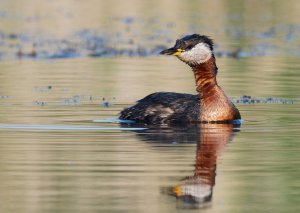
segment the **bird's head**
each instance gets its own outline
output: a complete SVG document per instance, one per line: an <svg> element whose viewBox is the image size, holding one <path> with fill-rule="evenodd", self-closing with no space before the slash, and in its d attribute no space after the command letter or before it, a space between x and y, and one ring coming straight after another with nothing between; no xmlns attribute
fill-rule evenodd
<svg viewBox="0 0 300 213"><path fill-rule="evenodd" d="M173 47L162 51L160 54L169 55L175 55L181 60L191 66L195 66L204 63L210 59L213 55L213 42L209 37L202 35L194 34L192 35L188 35L180 39L178 39Z"/></svg>

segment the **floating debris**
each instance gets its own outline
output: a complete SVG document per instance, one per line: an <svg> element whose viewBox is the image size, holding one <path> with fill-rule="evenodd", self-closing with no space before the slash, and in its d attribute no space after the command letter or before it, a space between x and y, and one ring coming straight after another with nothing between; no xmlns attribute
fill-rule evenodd
<svg viewBox="0 0 300 213"><path fill-rule="evenodd" d="M0 99L9 99L10 97L11 96L4 95L0 95Z"/></svg>
<svg viewBox="0 0 300 213"><path fill-rule="evenodd" d="M232 101L237 104L294 104L294 101L290 99L280 98L271 97L261 98L254 98L250 96L246 95L244 95L239 98L240 99L231 98Z"/></svg>
<svg viewBox="0 0 300 213"><path fill-rule="evenodd" d="M100 97L89 95L78 94L76 95L71 96L71 98L66 98L62 100L63 105L72 105L85 104L89 104L93 103L95 104L99 104L99 100L101 102L102 100L102 103L100 103L100 106L107 107L109 107L113 105L112 102L113 101L117 99L114 97L113 96L112 101L108 101L108 99L104 97Z"/></svg>
<svg viewBox="0 0 300 213"><path fill-rule="evenodd" d="M52 85L49 85L45 86L36 86L35 85L34 90L40 92L45 92L49 91L53 89L53 86Z"/></svg>
<svg viewBox="0 0 300 213"><path fill-rule="evenodd" d="M104 102L100 104L100 106L107 107L111 107L113 105L109 102Z"/></svg>
<svg viewBox="0 0 300 213"><path fill-rule="evenodd" d="M64 99L63 101L63 105L76 105L81 102L80 101L79 99Z"/></svg>
<svg viewBox="0 0 300 213"><path fill-rule="evenodd" d="M145 57L158 55L160 51L172 45L174 40L172 31L174 30L175 23L170 22L162 23L165 28L154 29L152 35L147 34L145 35L141 32L132 31L132 26L138 23L145 27L150 24L154 24L160 20L140 20L135 17L126 16L113 19L122 25L126 30L118 32L104 32L99 29L83 29L66 36L62 38L56 37L45 32L38 35L27 33L0 32L0 60L13 58L18 59L58 59L82 57L117 57L121 56L132 57ZM236 47L233 49L222 49L222 46L215 46L215 52L218 57L242 58L246 57L263 56L271 56L283 54L286 55L299 56L300 52L296 43L300 33L300 26L292 23L287 25L273 25L260 32L243 30L236 27L229 27L224 31L228 37L235 38L255 38L258 40L250 46ZM200 31L196 26L190 26L193 32ZM274 37L279 41L274 44ZM206 29L208 35L211 29Z"/></svg>
<svg viewBox="0 0 300 213"><path fill-rule="evenodd" d="M47 105L47 102L43 101L35 101L34 100L33 105L38 106L43 106Z"/></svg>

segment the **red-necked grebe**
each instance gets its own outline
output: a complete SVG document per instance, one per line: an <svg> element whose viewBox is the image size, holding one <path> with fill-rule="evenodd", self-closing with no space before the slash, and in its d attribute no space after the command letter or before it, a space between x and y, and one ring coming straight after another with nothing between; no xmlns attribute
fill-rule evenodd
<svg viewBox="0 0 300 213"><path fill-rule="evenodd" d="M240 114L238 110L225 94L223 90L217 85L216 77L218 69L216 65L213 49L213 41L205 35L192 34L177 40L175 46L171 48L162 51L161 54L166 55L174 55L191 67L195 78L197 95L169 92L159 92L151 94L140 100L133 106L123 110L119 118L125 120L131 120L138 123L155 124L189 123L197 122L206 123L229 123L241 118Z"/></svg>

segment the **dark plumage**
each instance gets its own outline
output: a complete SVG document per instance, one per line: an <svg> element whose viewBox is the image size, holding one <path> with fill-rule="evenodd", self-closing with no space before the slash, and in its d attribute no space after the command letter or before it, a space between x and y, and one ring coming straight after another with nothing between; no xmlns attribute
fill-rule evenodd
<svg viewBox="0 0 300 213"><path fill-rule="evenodd" d="M197 95L167 92L157 92L149 95L138 101L136 105L126 109L121 112L120 119L129 120L133 120L137 122L142 122L151 124L164 123L185 123L194 120L199 114L199 96Z"/></svg>
<svg viewBox="0 0 300 213"><path fill-rule="evenodd" d="M191 35L188 35L182 38L177 40L175 46L175 48L179 48L184 50L188 50L192 48L197 44L201 42L202 43L204 43L208 45L211 51L213 51L213 47L214 45L213 40L206 36L195 34Z"/></svg>
<svg viewBox="0 0 300 213"><path fill-rule="evenodd" d="M123 110L119 118L126 120L132 120L136 122L150 124L193 123L193 122L212 123L229 123L236 119L240 119L241 117L239 111L227 97L222 89L218 85L216 80L217 68L213 51L213 41L205 35L192 34L177 40L175 46L161 52L161 54L168 55L174 55L191 67L196 81L196 91L200 94L196 95L166 92L153 93L140 100L133 106Z"/></svg>

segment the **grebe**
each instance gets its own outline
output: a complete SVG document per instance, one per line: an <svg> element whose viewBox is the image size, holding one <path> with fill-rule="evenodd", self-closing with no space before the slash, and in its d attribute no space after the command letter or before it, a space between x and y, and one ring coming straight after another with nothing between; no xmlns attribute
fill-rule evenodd
<svg viewBox="0 0 300 213"><path fill-rule="evenodd" d="M203 35L193 34L194 35L189 35L177 40L175 46L171 48L162 51L160 54L167 55L174 55L191 67L195 78L197 95L169 92L159 92L151 94L138 101L137 104L122 111L119 118L125 120L131 120L138 123L153 124L195 123L193 122L210 123L231 123L235 120L241 118L240 114L238 110L225 94L223 90L217 85L216 77L218 69L216 65L213 49L213 41L208 37Z"/></svg>

